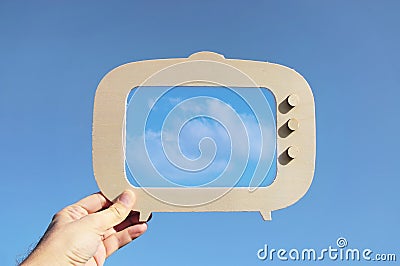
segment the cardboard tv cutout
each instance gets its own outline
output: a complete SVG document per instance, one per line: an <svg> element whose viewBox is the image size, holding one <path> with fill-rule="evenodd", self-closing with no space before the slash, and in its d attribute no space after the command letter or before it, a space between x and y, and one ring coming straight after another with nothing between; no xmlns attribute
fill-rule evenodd
<svg viewBox="0 0 400 266"><path fill-rule="evenodd" d="M137 201L134 210L140 212L140 221L146 221L152 212L206 212L259 211L265 220L270 220L272 211L284 208L297 202L308 190L313 178L315 162L315 110L312 92L306 80L294 70L281 65L265 62L231 59L225 59L222 55L211 52L198 52L186 58L163 59L134 62L122 65L112 70L103 78L98 86L95 97L93 119L93 165L95 178L101 191L108 199L113 200L126 189L133 190L137 197ZM256 89L265 88L271 91L276 101L275 133L276 175L273 183L265 187L259 186L260 182L256 180L248 187L235 187L235 184L223 187L191 186L187 187L178 185L170 187L133 186L127 177L125 148L126 142L126 120L127 98L133 89L150 90L156 94L165 92L161 88L177 86L229 88L242 97L250 104L254 103L257 112L263 112L261 105L257 103L261 98ZM147 117L153 106L140 101L135 105L137 116L135 123L139 129L144 131ZM146 150L145 143L138 141L137 149L141 157L149 157L149 155L140 151ZM151 176L146 176L136 171L136 179L144 181ZM139 160L138 164L146 168L149 160ZM248 146L251 140L242 139ZM155 169L150 169L150 173L156 174ZM264 161L260 160L258 165L263 166Z"/></svg>

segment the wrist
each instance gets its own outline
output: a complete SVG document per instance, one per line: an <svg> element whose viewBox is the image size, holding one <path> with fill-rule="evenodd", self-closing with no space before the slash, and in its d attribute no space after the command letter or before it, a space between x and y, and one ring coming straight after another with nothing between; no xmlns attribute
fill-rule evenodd
<svg viewBox="0 0 400 266"><path fill-rule="evenodd" d="M73 264L69 263L65 255L59 252L51 246L46 246L48 245L43 246L43 243L40 243L32 252L20 265L21 266L27 266L46 265L63 266L71 265Z"/></svg>

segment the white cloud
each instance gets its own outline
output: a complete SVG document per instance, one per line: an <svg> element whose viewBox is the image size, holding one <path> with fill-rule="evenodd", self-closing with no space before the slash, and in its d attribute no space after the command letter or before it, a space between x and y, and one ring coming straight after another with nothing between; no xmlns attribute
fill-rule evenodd
<svg viewBox="0 0 400 266"><path fill-rule="evenodd" d="M208 99L200 104L190 104L192 103L178 105L177 115L177 119L172 119L172 124L164 128L163 132L146 130L146 144L152 161L161 174L167 176L174 181L180 183L196 185L211 181L220 175L224 170L229 172L233 175L242 173L239 166L246 162L255 167L258 161L262 149L274 149L275 138L274 133L273 123L268 123L261 131L268 135L263 138L267 142L262 144L260 126L256 119L250 114L237 114L224 103L215 99ZM190 169L190 166L203 165L212 159L212 153L200 156L199 145L201 139L207 137L212 139L217 146L218 152L210 166L196 173L188 173L177 168L171 165L166 158L161 145L161 133L163 138L163 147L169 151L169 159L179 165L184 165ZM139 167L146 165L144 160L147 154L133 152L138 145L138 141L143 142L143 135L134 137L128 137L127 142L127 148L131 151L127 160L129 167ZM182 129L179 136L176 135L177 129L182 127L180 116L184 117L194 114L208 114L223 118L223 126L208 119L194 119L187 123ZM245 126L250 143L250 148L246 144L246 134L241 134L244 132L241 123L237 123L238 116ZM271 152L266 152L261 160L272 160ZM233 152L234 155L229 163L229 156L231 148L239 152ZM230 148L230 140L241 140L234 143ZM193 181L188 182L190 178L196 178L197 183ZM175 102L179 100L177 97L169 100ZM250 149L249 159L247 157L248 149ZM178 148L178 139L181 149ZM202 157L202 160L194 160ZM149 180L153 177L149 176ZM156 178L154 182L157 184ZM225 128L229 130L228 133Z"/></svg>

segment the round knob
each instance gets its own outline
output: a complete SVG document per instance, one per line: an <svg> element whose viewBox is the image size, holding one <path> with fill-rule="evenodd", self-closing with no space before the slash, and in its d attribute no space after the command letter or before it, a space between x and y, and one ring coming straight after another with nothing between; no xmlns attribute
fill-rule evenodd
<svg viewBox="0 0 400 266"><path fill-rule="evenodd" d="M300 126L298 120L294 118L293 118L289 119L289 120L287 124L288 128L293 131L297 130L299 127Z"/></svg>
<svg viewBox="0 0 400 266"><path fill-rule="evenodd" d="M293 159L296 158L300 151L299 150L296 146L291 146L287 149L287 153L289 157Z"/></svg>
<svg viewBox="0 0 400 266"><path fill-rule="evenodd" d="M299 97L295 94L291 94L287 99L288 104L293 107L297 106L299 103Z"/></svg>

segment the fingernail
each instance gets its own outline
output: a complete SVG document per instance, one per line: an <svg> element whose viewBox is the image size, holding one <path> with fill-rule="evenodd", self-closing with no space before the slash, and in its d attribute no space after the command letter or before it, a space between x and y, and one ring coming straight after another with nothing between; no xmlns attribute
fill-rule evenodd
<svg viewBox="0 0 400 266"><path fill-rule="evenodd" d="M132 192L126 191L122 193L119 198L119 201L123 203L125 206L130 207L134 202L134 196Z"/></svg>

